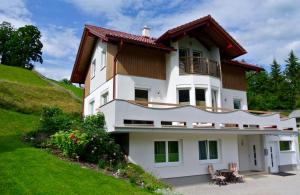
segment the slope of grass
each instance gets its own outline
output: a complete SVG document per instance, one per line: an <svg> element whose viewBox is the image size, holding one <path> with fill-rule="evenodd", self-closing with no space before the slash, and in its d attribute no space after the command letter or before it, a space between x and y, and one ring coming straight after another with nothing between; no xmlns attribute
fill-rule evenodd
<svg viewBox="0 0 300 195"><path fill-rule="evenodd" d="M72 91L75 95L81 99L82 99L83 93L83 89L79 87L77 87L73 85L69 85L65 83L58 81L52 81L54 82L68 90Z"/></svg>
<svg viewBox="0 0 300 195"><path fill-rule="evenodd" d="M31 71L16 67L12 67L3 65L0 65L0 107L13 110L24 113L34 113L38 114L43 106L54 106L58 107L62 109L66 112L81 112L81 101L72 97L70 93L64 89L59 87L56 87L45 80L41 78L35 73Z"/></svg>
<svg viewBox="0 0 300 195"><path fill-rule="evenodd" d="M120 180L114 178L92 170L81 168L79 165L61 160L45 151L31 147L23 143L20 139L21 134L32 130L38 123L39 117L32 115L23 114L12 111L5 110L0 108L0 194L146 194L148 193L133 186L126 181Z"/></svg>

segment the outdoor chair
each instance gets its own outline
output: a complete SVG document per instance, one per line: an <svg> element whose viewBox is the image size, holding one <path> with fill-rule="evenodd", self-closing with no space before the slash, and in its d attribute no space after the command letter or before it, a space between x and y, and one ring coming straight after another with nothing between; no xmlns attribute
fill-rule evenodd
<svg viewBox="0 0 300 195"><path fill-rule="evenodd" d="M237 182L244 182L244 176L239 174L238 171L237 167L237 163L229 163L229 170L233 172L232 174L234 178L234 181Z"/></svg>
<svg viewBox="0 0 300 195"><path fill-rule="evenodd" d="M225 177L218 174L216 174L216 172L214 170L213 165L208 165L208 171L210 175L211 181L212 182L218 184L219 186L224 185L228 184L225 181L226 178Z"/></svg>

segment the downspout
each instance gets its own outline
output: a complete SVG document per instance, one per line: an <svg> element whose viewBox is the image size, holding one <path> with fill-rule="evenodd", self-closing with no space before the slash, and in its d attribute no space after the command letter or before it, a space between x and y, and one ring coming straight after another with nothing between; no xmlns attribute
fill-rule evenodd
<svg viewBox="0 0 300 195"><path fill-rule="evenodd" d="M116 97L116 77L115 79L116 75L117 62L117 58L119 54L119 53L121 50L123 46L123 41L121 38L120 44L119 44L117 52L114 58L113 74L113 100L117 99L116 98L115 95Z"/></svg>

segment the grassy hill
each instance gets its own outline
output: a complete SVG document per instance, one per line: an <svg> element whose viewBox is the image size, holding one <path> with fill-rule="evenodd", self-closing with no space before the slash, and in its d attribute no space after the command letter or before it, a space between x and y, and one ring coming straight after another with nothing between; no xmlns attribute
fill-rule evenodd
<svg viewBox="0 0 300 195"><path fill-rule="evenodd" d="M27 70L15 67L0 65L0 106L3 108L9 109L24 113L38 113L45 106L56 106L62 109L67 112L80 112L81 108L82 89L74 86L66 86L57 82L47 79L40 77L37 73ZM78 98L73 98L73 96L78 96Z"/></svg>
<svg viewBox="0 0 300 195"><path fill-rule="evenodd" d="M96 171L82 168L80 165L64 161L51 154L44 150L33 148L21 141L21 135L36 128L39 121L38 111L44 105L57 105L66 111L73 112L80 112L80 102L64 89L58 88L47 81L39 77L36 73L18 68L0 65L0 163L0 194L149 194L125 181L119 180ZM24 114L27 112L31 114Z"/></svg>

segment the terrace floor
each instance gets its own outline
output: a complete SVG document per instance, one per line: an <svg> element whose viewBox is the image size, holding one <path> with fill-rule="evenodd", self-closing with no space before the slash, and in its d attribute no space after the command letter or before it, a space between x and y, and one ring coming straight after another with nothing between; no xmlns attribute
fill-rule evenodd
<svg viewBox="0 0 300 195"><path fill-rule="evenodd" d="M199 194L203 195L207 194L228 195L272 195L280 195L299 194L300 175L300 171L291 171L290 173L295 175L286 176L263 174L259 174L249 175L245 177L246 183L229 184L224 186L219 187L218 185L203 183L193 185L185 186L175 187L176 192L186 195L195 195Z"/></svg>

